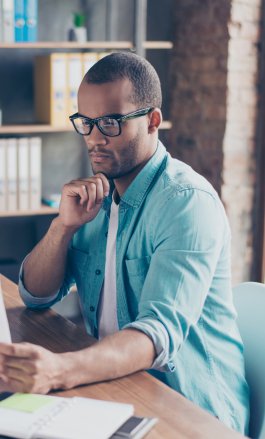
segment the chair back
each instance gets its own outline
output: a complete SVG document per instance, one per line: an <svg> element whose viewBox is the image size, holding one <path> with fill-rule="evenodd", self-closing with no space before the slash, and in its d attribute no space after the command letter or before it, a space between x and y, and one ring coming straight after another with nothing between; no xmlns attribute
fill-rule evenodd
<svg viewBox="0 0 265 439"><path fill-rule="evenodd" d="M233 288L234 303L238 314L238 326L244 345L244 353L246 372L246 377L250 390L250 427L249 434L251 438L258 439L265 439L265 284L250 282L246 282L240 284Z"/></svg>

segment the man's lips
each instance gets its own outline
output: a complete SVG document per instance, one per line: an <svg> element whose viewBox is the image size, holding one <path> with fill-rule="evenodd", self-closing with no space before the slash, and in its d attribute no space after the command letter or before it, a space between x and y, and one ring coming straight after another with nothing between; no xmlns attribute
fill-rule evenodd
<svg viewBox="0 0 265 439"><path fill-rule="evenodd" d="M94 161L99 162L103 161L111 157L109 156L111 155L100 153L89 153L89 157Z"/></svg>

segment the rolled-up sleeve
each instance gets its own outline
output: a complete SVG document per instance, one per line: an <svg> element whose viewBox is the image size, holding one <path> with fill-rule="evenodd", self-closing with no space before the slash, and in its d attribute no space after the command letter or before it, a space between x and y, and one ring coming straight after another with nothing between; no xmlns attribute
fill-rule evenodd
<svg viewBox="0 0 265 439"><path fill-rule="evenodd" d="M187 189L178 192L164 201L155 217L150 222L150 229L153 235L154 250L144 283L139 304L139 311L136 321L126 325L126 328L133 328L143 331L153 340L157 355L152 368L166 372L175 370L177 353L187 338L191 326L197 323L201 315L205 300L209 291L224 241L224 237L230 234L223 207L219 199L210 193L194 189Z"/></svg>
<svg viewBox="0 0 265 439"><path fill-rule="evenodd" d="M61 288L54 294L49 296L43 297L37 297L31 294L26 288L23 281L24 265L27 255L21 265L19 274L19 278L18 287L20 295L23 301L28 308L37 309L44 309L50 307L59 301L69 293L71 286L75 283L71 276L66 275L63 283Z"/></svg>

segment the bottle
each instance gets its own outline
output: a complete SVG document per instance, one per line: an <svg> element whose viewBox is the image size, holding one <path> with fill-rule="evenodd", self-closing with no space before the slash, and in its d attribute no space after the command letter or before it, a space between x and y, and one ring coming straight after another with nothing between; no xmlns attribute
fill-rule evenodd
<svg viewBox="0 0 265 439"><path fill-rule="evenodd" d="M69 41L74 41L78 42L83 43L87 41L87 30L85 26L85 15L80 13L74 13L74 18L73 23L74 21L74 27L69 30Z"/></svg>

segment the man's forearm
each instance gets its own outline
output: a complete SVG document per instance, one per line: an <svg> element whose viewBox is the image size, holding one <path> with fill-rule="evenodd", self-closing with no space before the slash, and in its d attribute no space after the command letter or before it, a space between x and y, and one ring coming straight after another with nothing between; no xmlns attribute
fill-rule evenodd
<svg viewBox="0 0 265 439"><path fill-rule="evenodd" d="M152 341L147 335L140 331L132 329L125 329L105 338L92 346L81 351L59 354L63 359L62 363L64 368L60 376L59 381L55 384L55 388L71 388L81 384L103 381L125 376L134 372L150 368L155 358L155 349Z"/></svg>
<svg viewBox="0 0 265 439"><path fill-rule="evenodd" d="M63 281L65 270L68 246L71 239L76 229L65 228L58 217L53 220L53 221L46 235L33 249L24 262L23 282L27 290L33 295L39 297L44 297L54 294L60 287Z"/></svg>

